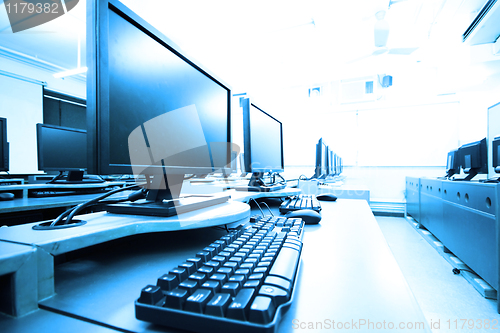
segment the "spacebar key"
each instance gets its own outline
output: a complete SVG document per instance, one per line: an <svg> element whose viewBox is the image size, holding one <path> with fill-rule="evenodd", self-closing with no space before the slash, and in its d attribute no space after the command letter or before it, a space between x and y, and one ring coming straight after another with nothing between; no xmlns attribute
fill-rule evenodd
<svg viewBox="0 0 500 333"><path fill-rule="evenodd" d="M273 275L282 277L290 281L293 281L297 267L300 252L298 250L286 247L283 247L280 251L270 271L269 275Z"/></svg>

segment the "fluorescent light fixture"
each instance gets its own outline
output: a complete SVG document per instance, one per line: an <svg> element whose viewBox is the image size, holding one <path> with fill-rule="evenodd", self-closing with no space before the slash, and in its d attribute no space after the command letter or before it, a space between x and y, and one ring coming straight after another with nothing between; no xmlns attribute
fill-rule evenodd
<svg viewBox="0 0 500 333"><path fill-rule="evenodd" d="M56 78L61 78L74 75L86 73L87 71L87 67L79 67L74 69L56 73L52 75Z"/></svg>

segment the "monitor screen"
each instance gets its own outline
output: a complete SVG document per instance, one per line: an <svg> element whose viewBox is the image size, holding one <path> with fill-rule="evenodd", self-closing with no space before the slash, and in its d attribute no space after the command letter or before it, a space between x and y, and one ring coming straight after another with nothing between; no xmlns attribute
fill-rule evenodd
<svg viewBox="0 0 500 333"><path fill-rule="evenodd" d="M492 144L492 165L496 173L500 173L500 136L498 136L493 139Z"/></svg>
<svg viewBox="0 0 500 333"><path fill-rule="evenodd" d="M448 176L455 174L460 172L460 164L459 151L460 150L456 149L449 152L448 152L447 156L447 160L446 169Z"/></svg>
<svg viewBox="0 0 500 333"><path fill-rule="evenodd" d="M86 169L87 165L87 134L85 130L44 124L37 124L37 141L38 163L38 169L45 171L82 171Z"/></svg>
<svg viewBox="0 0 500 333"><path fill-rule="evenodd" d="M487 164L487 160L486 137L484 139L461 146L459 150L460 159L461 165L465 173L469 174L486 174L488 171Z"/></svg>
<svg viewBox="0 0 500 333"><path fill-rule="evenodd" d="M340 156L336 155L336 174L339 175L343 172L343 165L342 158Z"/></svg>
<svg viewBox="0 0 500 333"><path fill-rule="evenodd" d="M0 171L9 171L9 145L7 139L7 119L5 118L0 118Z"/></svg>
<svg viewBox="0 0 500 333"><path fill-rule="evenodd" d="M88 24L87 61L90 65L87 79L89 152L89 172L100 174L204 174L231 168L231 154L230 111L231 89L202 66L186 56L173 42L117 0L97 1L98 14L93 17L97 24Z"/></svg>
<svg viewBox="0 0 500 333"><path fill-rule="evenodd" d="M264 111L253 103L247 98L243 103L244 146L244 154L245 169L251 173L282 172L284 169L283 142L283 134L282 123Z"/></svg>
<svg viewBox="0 0 500 333"><path fill-rule="evenodd" d="M332 175L332 176L336 174L335 172L336 164L336 155L333 151L328 148L328 175Z"/></svg>
<svg viewBox="0 0 500 333"><path fill-rule="evenodd" d="M316 143L315 176L317 178L323 178L327 176L328 174L328 147L323 138L320 138L317 144Z"/></svg>

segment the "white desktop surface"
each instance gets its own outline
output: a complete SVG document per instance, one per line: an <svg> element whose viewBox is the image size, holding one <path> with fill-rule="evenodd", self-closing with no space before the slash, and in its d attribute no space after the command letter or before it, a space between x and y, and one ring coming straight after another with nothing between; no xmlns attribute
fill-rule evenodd
<svg viewBox="0 0 500 333"><path fill-rule="evenodd" d="M281 322L276 332L288 332L331 331L332 328L314 329L300 329L301 325L314 325L318 322L327 323L350 323L363 321L377 324L423 323L425 328L398 331L409 331L430 332L427 323L404 278L366 201L340 199L335 202L322 202L322 220L319 225L306 226L301 264L297 282L294 301ZM139 235L145 242L130 242L130 247L110 248L102 252L64 263L55 267L56 295L40 303L42 308L61 313L62 320L67 320L66 315L83 318L87 321L132 332L172 332L172 330L140 321L135 319L134 302L138 297L142 288L149 284L156 284L156 279L225 233L222 229L209 228L189 230L163 234ZM19 319L0 320L1 324L13 333L21 332L19 323L25 322L28 329L31 325L33 314ZM47 318L43 327L30 327L40 332L53 332L52 326L59 326L59 320Z"/></svg>
<svg viewBox="0 0 500 333"><path fill-rule="evenodd" d="M103 212L81 215L76 218L87 221L85 225L59 230L33 230L32 227L40 222L8 227L0 228L0 240L15 242L25 244L33 244L53 255L60 254L112 240L136 234L202 228L233 223L244 223L248 221L250 209L249 205L232 200L210 207L197 210L170 217L165 217L130 215L114 214Z"/></svg>

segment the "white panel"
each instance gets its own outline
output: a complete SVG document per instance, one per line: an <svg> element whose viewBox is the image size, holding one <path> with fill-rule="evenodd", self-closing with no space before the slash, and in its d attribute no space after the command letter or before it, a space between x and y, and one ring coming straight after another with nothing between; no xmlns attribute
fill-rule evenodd
<svg viewBox="0 0 500 333"><path fill-rule="evenodd" d="M10 145L10 158L9 173L14 174L26 174L39 173L37 165L37 154L36 123L43 123L42 86L37 84L28 82L21 80L0 75L0 111L0 117L7 118L7 138Z"/></svg>
<svg viewBox="0 0 500 333"><path fill-rule="evenodd" d="M458 122L459 102L447 103L400 107L381 109L364 110L358 112L359 146L358 165L363 166L442 166L446 165L447 152L458 147L459 139Z"/></svg>

